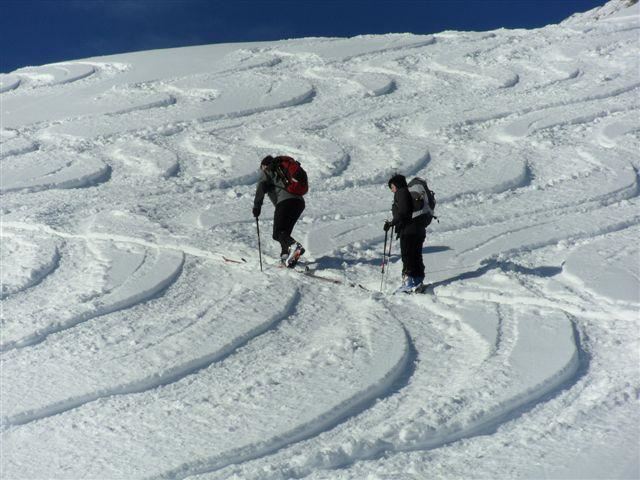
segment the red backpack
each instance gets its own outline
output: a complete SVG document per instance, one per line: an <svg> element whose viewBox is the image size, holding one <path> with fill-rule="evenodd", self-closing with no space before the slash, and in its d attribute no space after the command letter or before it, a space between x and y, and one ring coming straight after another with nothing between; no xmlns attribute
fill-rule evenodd
<svg viewBox="0 0 640 480"><path fill-rule="evenodd" d="M285 190L292 194L301 196L306 194L309 188L307 175L305 171L301 166L299 162L288 156L275 156L274 167L276 174L283 182Z"/></svg>

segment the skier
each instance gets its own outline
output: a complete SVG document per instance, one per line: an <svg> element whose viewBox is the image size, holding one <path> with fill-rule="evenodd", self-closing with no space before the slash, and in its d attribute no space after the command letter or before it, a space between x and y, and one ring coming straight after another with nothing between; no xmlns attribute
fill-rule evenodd
<svg viewBox="0 0 640 480"><path fill-rule="evenodd" d="M405 176L397 174L389 178L388 185L394 196L392 207L392 219L385 221L383 229L386 233L393 226L400 241L400 245L402 264L402 283L397 291L404 292L414 291L422 286L425 275L425 267L423 262L422 251L426 235L426 228L429 218L425 215L413 216L414 206Z"/></svg>
<svg viewBox="0 0 640 480"><path fill-rule="evenodd" d="M302 245L291 236L294 227L305 208L305 202L302 196L291 193L285 188L286 179L282 178L278 173L278 159L283 157L273 157L269 155L261 161L260 170L260 177L256 189L252 213L255 218L259 218L265 194L267 194L275 207L273 226L273 239L279 242L281 247L280 257L282 266L293 268L305 251Z"/></svg>

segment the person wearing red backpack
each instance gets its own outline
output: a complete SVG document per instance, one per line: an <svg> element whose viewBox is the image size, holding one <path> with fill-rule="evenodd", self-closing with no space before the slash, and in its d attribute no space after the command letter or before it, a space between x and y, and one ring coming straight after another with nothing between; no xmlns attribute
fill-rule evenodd
<svg viewBox="0 0 640 480"><path fill-rule="evenodd" d="M259 218L265 194L267 195L275 207L273 226L273 239L280 243L281 249L281 264L292 269L306 250L291 235L294 227L305 208L304 194L308 189L306 174L298 162L289 157L282 156L274 157L268 155L261 161L260 170L260 177L256 189L252 212L254 217Z"/></svg>

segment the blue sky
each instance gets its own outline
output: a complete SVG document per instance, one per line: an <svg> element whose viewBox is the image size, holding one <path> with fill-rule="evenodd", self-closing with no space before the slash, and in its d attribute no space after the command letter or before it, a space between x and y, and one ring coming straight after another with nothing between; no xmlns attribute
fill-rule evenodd
<svg viewBox="0 0 640 480"><path fill-rule="evenodd" d="M0 0L0 72L7 73L21 67L116 53L204 44L284 39L311 36L347 37L356 35L407 32L422 34L436 33L445 30L489 30L499 28L533 28L559 22L573 13L585 11L604 4L607 0L263 0Z"/></svg>

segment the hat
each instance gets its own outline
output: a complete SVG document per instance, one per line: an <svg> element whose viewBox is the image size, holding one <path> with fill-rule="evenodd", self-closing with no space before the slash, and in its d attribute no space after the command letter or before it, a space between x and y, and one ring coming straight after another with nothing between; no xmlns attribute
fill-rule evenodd
<svg viewBox="0 0 640 480"><path fill-rule="evenodd" d="M269 156L264 157L261 162L261 166L269 166L273 163L274 159L271 155L267 155Z"/></svg>
<svg viewBox="0 0 640 480"><path fill-rule="evenodd" d="M406 176L399 174L395 174L389 179L388 184L389 189L393 185L395 185L397 189L398 188L407 188Z"/></svg>

